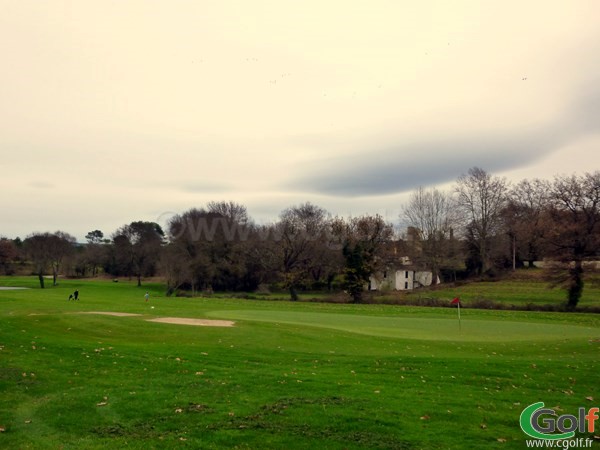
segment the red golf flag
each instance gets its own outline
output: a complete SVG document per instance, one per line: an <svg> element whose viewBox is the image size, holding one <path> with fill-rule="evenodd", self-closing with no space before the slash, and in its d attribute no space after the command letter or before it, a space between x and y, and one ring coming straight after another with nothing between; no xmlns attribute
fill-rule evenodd
<svg viewBox="0 0 600 450"><path fill-rule="evenodd" d="M455 297L451 302L451 305L457 305L458 318L459 326L459 331L460 333L462 329L461 324L461 316L460 312L461 308L460 298L459 297Z"/></svg>

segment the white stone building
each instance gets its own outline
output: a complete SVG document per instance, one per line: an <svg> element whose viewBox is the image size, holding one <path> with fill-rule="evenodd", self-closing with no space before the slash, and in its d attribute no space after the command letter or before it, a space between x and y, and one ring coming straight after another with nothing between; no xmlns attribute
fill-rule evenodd
<svg viewBox="0 0 600 450"><path fill-rule="evenodd" d="M376 291L379 290L396 290L400 291L417 289L417 288L431 285L433 277L431 271L415 270L409 267L402 267L400 268L388 269L382 272L377 273L371 276L368 285L368 290ZM437 283L441 282L438 276Z"/></svg>

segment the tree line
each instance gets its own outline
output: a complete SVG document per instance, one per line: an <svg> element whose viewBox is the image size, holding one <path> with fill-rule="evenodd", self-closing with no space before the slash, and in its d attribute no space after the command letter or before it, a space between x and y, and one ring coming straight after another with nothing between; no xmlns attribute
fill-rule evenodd
<svg viewBox="0 0 600 450"><path fill-rule="evenodd" d="M317 205L306 203L290 207L281 212L276 222L259 226L249 217L246 207L234 202L210 202L202 208L194 208L172 217L164 229L155 222L137 221L123 225L107 237L99 230L89 231L85 244L78 244L73 236L61 231L53 233L32 233L23 240L0 239L0 269L9 274L17 264L29 264L44 288L45 276L51 276L55 285L60 272L82 277L104 273L114 277L125 276L137 279L140 286L144 277L159 275L165 277L169 295L183 289L193 292L212 290L229 291L253 291L264 285L277 285L288 290L293 301L302 289L342 289L359 303L370 277L387 269L398 268L402 258L408 257L416 269L432 271L432 280L452 281L469 276L485 277L522 266L532 266L534 261L546 260L546 269L554 283L565 287L568 307L575 308L583 291L585 262L597 260L600 249L600 172L559 176L551 180L524 180L514 185L475 166L457 179L453 187L447 190L421 187L412 192L399 217L396 226L377 214L346 218L336 217Z"/></svg>

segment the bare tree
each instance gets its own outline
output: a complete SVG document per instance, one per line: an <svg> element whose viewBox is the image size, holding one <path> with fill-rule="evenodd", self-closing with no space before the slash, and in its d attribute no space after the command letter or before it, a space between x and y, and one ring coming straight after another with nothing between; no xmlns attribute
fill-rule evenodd
<svg viewBox="0 0 600 450"><path fill-rule="evenodd" d="M218 215L229 220L234 224L242 226L250 223L250 221L246 206L230 201L229 202L223 201L218 202L212 201L207 204L207 211Z"/></svg>
<svg viewBox="0 0 600 450"><path fill-rule="evenodd" d="M189 283L194 296L198 287L205 287L209 285L212 278L211 266L207 256L206 241L214 240L214 231L211 235L209 224L211 221L206 210L194 208L176 216L171 219L168 230L170 244L168 246L167 259L176 260L177 267L181 261L186 269L181 271L168 289L175 289L182 284Z"/></svg>
<svg viewBox="0 0 600 450"><path fill-rule="evenodd" d="M544 250L544 234L548 228L547 215L550 197L551 185L547 180L534 179L530 180L523 180L512 188L509 194L509 198L503 214L506 226L511 242L511 250L514 270L516 266L518 255L523 260L528 262L528 266L532 267L534 261L542 257Z"/></svg>
<svg viewBox="0 0 600 450"><path fill-rule="evenodd" d="M433 284L437 284L440 268L450 256L451 246L451 240L453 240L453 230L457 223L456 206L452 195L433 188L428 190L420 187L410 195L408 204L403 209L403 217L408 226L413 228L412 234L418 242L424 263L432 272Z"/></svg>
<svg viewBox="0 0 600 450"><path fill-rule="evenodd" d="M279 272L283 277L285 286L289 289L292 301L298 300L297 288L315 269L323 263L326 247L326 229L329 215L326 210L310 203L306 203L283 210L280 216L280 220L275 226L274 233L280 240L276 239L272 246L275 251Z"/></svg>
<svg viewBox="0 0 600 450"><path fill-rule="evenodd" d="M355 303L360 303L362 299L362 294L372 274L379 270L384 269L388 261L387 251L391 248L390 244L394 234L393 226L386 222L380 215L370 216L366 215L361 217L353 218L347 221L337 220L334 228L340 236L340 240L343 244L345 287Z"/></svg>
<svg viewBox="0 0 600 450"><path fill-rule="evenodd" d="M44 277L50 264L51 258L51 251L49 243L49 239L50 233L33 233L25 238L23 244L25 253L32 263L36 274L37 274L41 288L44 289L45 287Z"/></svg>
<svg viewBox="0 0 600 450"><path fill-rule="evenodd" d="M562 272L564 282L568 295L568 307L573 310L577 305L582 294L584 285L583 276L585 259L589 257L596 257L600 251L600 171L583 175L561 176L555 178L550 193L551 209L550 207L551 226L548 232L548 240L551 246L553 255L561 264L556 275ZM561 281L562 277L558 276L557 281Z"/></svg>
<svg viewBox="0 0 600 450"><path fill-rule="evenodd" d="M66 232L57 231L50 237L51 249L51 264L53 276L53 285L57 286L57 280L60 269L65 258L75 252L76 238Z"/></svg>
<svg viewBox="0 0 600 450"><path fill-rule="evenodd" d="M472 167L466 175L459 176L455 190L457 197L457 205L463 215L463 219L466 223L467 238L478 253L480 268L480 273L485 273L490 269L491 265L490 251L493 238L501 233L503 224L502 217L502 211L506 203L508 187L508 183L504 178L494 177L481 168Z"/></svg>
<svg viewBox="0 0 600 450"><path fill-rule="evenodd" d="M193 276L189 262L182 253L181 247L171 242L172 243L167 244L161 253L161 257L159 262L162 274L165 278L167 286L167 296L170 296L178 290L183 284L192 280Z"/></svg>
<svg viewBox="0 0 600 450"><path fill-rule="evenodd" d="M18 254L18 249L13 241L5 238L0 238L0 267L2 267L5 274L9 274L12 273L11 263L15 260Z"/></svg>
<svg viewBox="0 0 600 450"><path fill-rule="evenodd" d="M221 290L253 289L255 284L248 270L249 256L252 251L250 246L254 228L248 216L245 206L232 202L210 202L205 209L192 209L173 218L169 225L170 244L164 263L173 268L180 266L184 262L185 270L180 271L181 276L171 277L178 286L189 282L194 294L197 288ZM180 258L179 262L174 260Z"/></svg>
<svg viewBox="0 0 600 450"><path fill-rule="evenodd" d="M138 285L141 286L141 280L143 276L151 275L154 273L160 254L161 248L164 242L164 233L160 225L153 222L148 222L138 221L123 226L116 231L113 236L113 244L117 258L124 264L128 274L136 276Z"/></svg>
<svg viewBox="0 0 600 450"><path fill-rule="evenodd" d="M58 231L55 233L34 233L28 236L24 241L24 245L26 253L33 263L35 271L38 276L41 288L45 288L44 279L44 275L48 269L52 270L53 278L53 284L57 285L57 279L63 258L69 254L74 250L75 238L67 233Z"/></svg>

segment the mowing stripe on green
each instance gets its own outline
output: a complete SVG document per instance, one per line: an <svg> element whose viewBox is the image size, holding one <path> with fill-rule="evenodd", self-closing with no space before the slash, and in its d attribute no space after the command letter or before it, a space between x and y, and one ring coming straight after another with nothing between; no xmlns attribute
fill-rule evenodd
<svg viewBox="0 0 600 450"><path fill-rule="evenodd" d="M369 335L420 340L473 341L510 341L588 339L597 337L599 331L593 328L573 325L487 320L463 318L460 331L456 319L445 318L407 317L387 317L325 313L279 311L271 310L263 311L253 310L225 310L208 312L208 316L217 318L289 324L333 329Z"/></svg>

